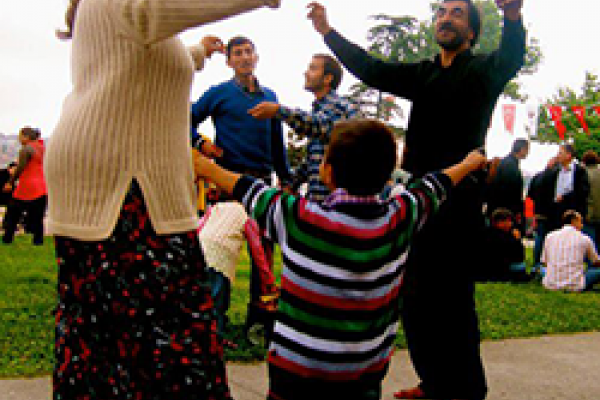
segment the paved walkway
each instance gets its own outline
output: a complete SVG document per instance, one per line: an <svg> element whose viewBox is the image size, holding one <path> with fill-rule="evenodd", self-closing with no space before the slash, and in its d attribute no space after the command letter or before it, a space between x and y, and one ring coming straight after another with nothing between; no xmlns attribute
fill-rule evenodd
<svg viewBox="0 0 600 400"><path fill-rule="evenodd" d="M519 339L496 342L486 342L481 346L490 389L487 400L600 400L600 332L565 336L549 336L532 339ZM266 365L262 363L249 365L232 363L228 365L229 380L235 400L264 400L267 387ZM51 398L50 378L27 380L0 380L0 400L45 400ZM413 386L417 382L406 351L398 351L394 357L390 370L383 384L383 400L393 400L392 393L399 388Z"/></svg>

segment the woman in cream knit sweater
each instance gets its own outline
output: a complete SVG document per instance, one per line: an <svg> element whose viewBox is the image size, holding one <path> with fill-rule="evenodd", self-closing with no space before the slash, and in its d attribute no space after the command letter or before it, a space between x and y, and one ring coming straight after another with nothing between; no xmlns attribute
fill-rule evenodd
<svg viewBox="0 0 600 400"><path fill-rule="evenodd" d="M217 341L212 304L206 282L206 267L195 232L197 225L189 140L189 99L193 73L202 67L204 58L221 49L222 43L215 37L205 37L200 45L186 49L176 35L184 30L264 6L277 7L280 0L71 0L67 14L67 32L59 32L59 37L72 40L72 68L73 90L65 100L61 117L48 144L44 166L49 192L49 230L55 236L59 275L59 297L56 332L56 366L54 376L54 399L221 399L230 397L222 357L222 345Z"/></svg>

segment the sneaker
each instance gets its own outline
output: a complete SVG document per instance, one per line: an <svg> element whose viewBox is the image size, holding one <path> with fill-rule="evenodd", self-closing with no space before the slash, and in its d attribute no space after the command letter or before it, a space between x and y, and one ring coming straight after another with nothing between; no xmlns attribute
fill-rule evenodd
<svg viewBox="0 0 600 400"><path fill-rule="evenodd" d="M398 399L426 399L427 397L422 389L418 386L405 390L401 390L395 393L394 392L394 397Z"/></svg>

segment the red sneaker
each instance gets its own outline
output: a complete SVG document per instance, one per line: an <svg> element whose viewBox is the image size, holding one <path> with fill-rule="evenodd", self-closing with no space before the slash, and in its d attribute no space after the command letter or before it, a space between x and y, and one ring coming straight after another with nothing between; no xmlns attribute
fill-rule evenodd
<svg viewBox="0 0 600 400"><path fill-rule="evenodd" d="M427 397L422 389L418 386L417 386L410 389L405 390L401 390L395 393L394 392L394 397L398 399L426 399Z"/></svg>

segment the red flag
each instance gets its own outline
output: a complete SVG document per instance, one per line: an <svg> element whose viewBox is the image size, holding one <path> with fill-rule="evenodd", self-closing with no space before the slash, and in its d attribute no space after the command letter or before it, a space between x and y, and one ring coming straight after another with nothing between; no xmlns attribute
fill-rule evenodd
<svg viewBox="0 0 600 400"><path fill-rule="evenodd" d="M566 128L564 124L562 122L562 110L561 106L546 105L550 113L555 125L555 127L558 133L561 140L564 140L564 136L566 132Z"/></svg>
<svg viewBox="0 0 600 400"><path fill-rule="evenodd" d="M514 134L514 124L516 116L516 105L514 104L504 104L503 107L503 113L504 119L505 129L512 134L513 132Z"/></svg>
<svg viewBox="0 0 600 400"><path fill-rule="evenodd" d="M571 107L576 117L582 126L585 132L589 135L589 128L585 120L585 107L580 105L581 106L573 106Z"/></svg>

